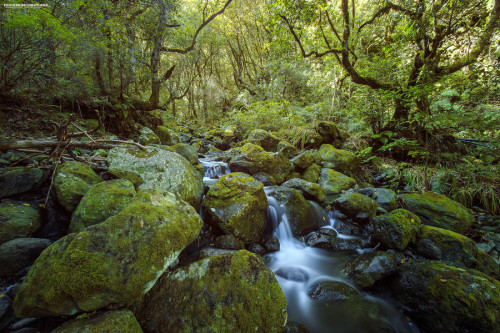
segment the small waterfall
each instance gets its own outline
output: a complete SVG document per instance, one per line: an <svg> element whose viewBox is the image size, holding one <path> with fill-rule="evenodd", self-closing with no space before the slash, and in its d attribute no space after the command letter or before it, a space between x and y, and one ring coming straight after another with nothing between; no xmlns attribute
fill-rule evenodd
<svg viewBox="0 0 500 333"><path fill-rule="evenodd" d="M200 165L203 166L205 172L203 182L206 185L210 185L215 184L220 177L231 172L230 171L228 164L224 162L210 160L210 157L209 157L199 159Z"/></svg>
<svg viewBox="0 0 500 333"><path fill-rule="evenodd" d="M393 306L381 299L365 294L366 303L360 309L356 305L347 303L323 302L312 299L309 295L311 287L318 283L328 281L338 281L354 287L341 272L343 265L358 254L343 251L335 252L328 250L310 247L301 241L293 237L285 208L279 204L277 200L269 195L269 189L265 188L268 201L267 216L267 232L276 236L280 242L280 251L265 255L265 263L274 273L287 299L288 320L303 323L311 333L334 332L373 332L380 328L391 327L393 332L412 333L417 333L418 329L412 328L403 315ZM335 229L336 221L333 213L325 211L318 203L310 202L316 212L316 217L319 227ZM338 234L338 238L358 238L354 236Z"/></svg>

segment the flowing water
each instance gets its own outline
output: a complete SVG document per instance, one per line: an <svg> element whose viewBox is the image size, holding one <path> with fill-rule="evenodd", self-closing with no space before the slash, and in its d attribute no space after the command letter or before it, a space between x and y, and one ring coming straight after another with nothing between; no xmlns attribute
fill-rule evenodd
<svg viewBox="0 0 500 333"><path fill-rule="evenodd" d="M273 197L268 197L268 225L280 242L280 251L266 255L265 260L268 266L275 274L288 302L288 319L304 324L312 332L404 332L415 333L420 331L400 313L393 305L382 299L365 294L363 302L354 303L319 301L310 297L310 288L322 282L329 281L339 281L354 287L341 272L344 263L358 255L357 253L337 252L310 247L300 240L293 237L284 208ZM326 227L335 229L335 219L330 211ZM354 236L338 234L339 238L353 238Z"/></svg>
<svg viewBox="0 0 500 333"><path fill-rule="evenodd" d="M205 172L203 182L206 185L210 185L215 184L220 177L226 174L230 173L227 163L222 162L218 161L213 161L210 157L200 158L199 161L200 165L204 167Z"/></svg>

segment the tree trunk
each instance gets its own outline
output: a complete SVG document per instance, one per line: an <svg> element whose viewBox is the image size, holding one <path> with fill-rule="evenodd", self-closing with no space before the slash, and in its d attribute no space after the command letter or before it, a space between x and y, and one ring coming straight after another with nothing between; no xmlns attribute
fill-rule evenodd
<svg viewBox="0 0 500 333"><path fill-rule="evenodd" d="M392 119L393 122L407 121L409 117L409 115L408 104L404 100L397 98L395 100L395 108L394 113Z"/></svg>
<svg viewBox="0 0 500 333"><path fill-rule="evenodd" d="M101 68L101 61L100 56L97 52L95 59L95 71L96 79L101 95L107 95L107 93L102 75Z"/></svg>

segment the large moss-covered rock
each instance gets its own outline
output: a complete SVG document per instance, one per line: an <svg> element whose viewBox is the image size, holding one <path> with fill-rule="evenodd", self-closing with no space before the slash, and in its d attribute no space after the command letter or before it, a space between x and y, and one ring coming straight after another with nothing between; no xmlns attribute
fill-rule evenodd
<svg viewBox="0 0 500 333"><path fill-rule="evenodd" d="M194 207L198 209L203 190L203 177L185 158L174 152L152 147L148 147L148 151L143 151L136 148L124 148L121 147L110 150L107 159L109 163L109 171L116 175L123 175L128 179L127 174L133 174L141 178L143 182L138 189L155 189L169 192L177 194L181 199L186 201Z"/></svg>
<svg viewBox="0 0 500 333"><path fill-rule="evenodd" d="M380 242L385 247L397 250L402 251L410 244L414 244L421 226L421 222L418 216L407 210L403 209L397 209L378 217L377 215L372 221L373 231L371 235L372 242L375 243Z"/></svg>
<svg viewBox="0 0 500 333"><path fill-rule="evenodd" d="M0 277L8 277L12 276L26 267L31 265L45 248L49 246L52 242L48 239L34 238L16 238L0 245Z"/></svg>
<svg viewBox="0 0 500 333"><path fill-rule="evenodd" d="M29 191L38 189L47 179L49 175L49 171L47 170L35 168L14 167L12 168L8 168L0 174L0 198L2 198L21 193L24 193Z"/></svg>
<svg viewBox="0 0 500 333"><path fill-rule="evenodd" d="M203 205L203 214L206 222L213 227L216 234L231 234L243 241L247 245L258 241L265 229L267 200L263 188L263 184L247 174L237 172L228 174L221 177L216 184L212 186L206 195Z"/></svg>
<svg viewBox="0 0 500 333"><path fill-rule="evenodd" d="M150 332L281 332L286 324L286 299L274 275L262 262L257 256L244 250L231 254L225 254L209 257L163 275L147 295L135 313L144 329Z"/></svg>
<svg viewBox="0 0 500 333"><path fill-rule="evenodd" d="M352 188L356 185L356 181L354 179L334 170L326 168L322 168L320 174L320 178L318 182L322 187L326 189L327 202L331 203L335 199L337 198L342 191Z"/></svg>
<svg viewBox="0 0 500 333"><path fill-rule="evenodd" d="M287 187L292 188L299 190L303 194L305 198L309 200L313 200L321 203L325 201L326 197L326 192L324 188L318 184L309 182L305 180L297 178L294 178L289 180L282 184L283 187Z"/></svg>
<svg viewBox="0 0 500 333"><path fill-rule="evenodd" d="M140 130L140 134L137 140L141 145L158 144L160 144L160 139L157 134L156 134L150 129L146 127L144 127Z"/></svg>
<svg viewBox="0 0 500 333"><path fill-rule="evenodd" d="M277 183L281 184L293 168L292 164L286 157L279 153L270 153L265 151L262 147L250 143L246 143L243 147L235 149L235 155L229 162L229 166L232 171L237 171L246 173L252 175L260 172L264 172L270 175L275 179Z"/></svg>
<svg viewBox="0 0 500 333"><path fill-rule="evenodd" d="M198 164L198 154L197 150L188 144L184 143L178 143L180 144L176 144L173 148L176 152L185 158L192 164Z"/></svg>
<svg viewBox="0 0 500 333"><path fill-rule="evenodd" d="M345 136L343 132L339 129L335 123L327 121L319 121L316 126L316 131L322 136L324 144L332 144L335 148L340 148L345 140Z"/></svg>
<svg viewBox="0 0 500 333"><path fill-rule="evenodd" d="M11 201L5 201L0 203L0 244L2 244L13 239L31 236L41 225L41 217L38 211L32 207L27 203Z"/></svg>
<svg viewBox="0 0 500 333"><path fill-rule="evenodd" d="M473 240L465 236L445 229L423 225L418 236L419 241L419 245L425 240L431 241L439 250L437 257L429 259L438 259L452 262L456 266L473 268L495 277L499 275L499 266L491 256L477 248ZM418 251L423 255L429 257L425 251ZM416 248L421 250L421 245Z"/></svg>
<svg viewBox="0 0 500 333"><path fill-rule="evenodd" d="M56 176L55 176L53 185L58 202L68 211L73 211L77 206L83 196L91 186L100 182L101 180L99 176L85 163L75 161L71 161L63 164L58 168Z"/></svg>
<svg viewBox="0 0 500 333"><path fill-rule="evenodd" d="M179 135L172 130L166 127L162 126L157 126L156 130L156 134L159 138L162 145L166 145L170 146L178 144L180 141Z"/></svg>
<svg viewBox="0 0 500 333"><path fill-rule="evenodd" d="M86 227L103 222L108 218L114 215L128 204L136 194L135 188L133 183L126 179L116 179L99 183L91 187L87 193L83 196L72 217L68 232L75 232L83 230Z"/></svg>
<svg viewBox="0 0 500 333"><path fill-rule="evenodd" d="M298 190L292 188L282 187L271 187L266 190L268 196L275 198L280 205L284 207L284 212L286 215L290 225L292 233L295 237L303 236L319 228L319 225L316 212L314 208L303 196Z"/></svg>
<svg viewBox="0 0 500 333"><path fill-rule="evenodd" d="M382 251L377 251L373 252L367 252L347 262L341 271L354 281L360 288L368 288L373 286L375 282L392 274L397 271L398 265L396 258L393 254Z"/></svg>
<svg viewBox="0 0 500 333"><path fill-rule="evenodd" d="M376 214L378 205L375 200L361 194L354 192L349 191L344 193L338 198L333 202L334 206L338 209L344 214L348 217L352 219L365 220L372 218Z"/></svg>
<svg viewBox="0 0 500 333"><path fill-rule="evenodd" d="M47 248L34 263L14 301L13 307L17 317L36 317L56 315L71 315L82 311L89 312L112 305L123 306L140 297L150 289L170 265L174 264L180 252L196 238L201 230L202 222L195 209L185 202L178 199L171 193L152 190L140 191L134 200L124 209L104 222L87 228L83 231L71 234L57 241Z"/></svg>
<svg viewBox="0 0 500 333"><path fill-rule="evenodd" d="M374 199L380 207L389 212L397 208L397 194L393 190L384 188L372 188L364 188L359 190L359 192Z"/></svg>
<svg viewBox="0 0 500 333"><path fill-rule="evenodd" d="M419 216L423 224L429 225L454 231L454 232L463 233L470 228L474 220L472 214L461 204L450 199L443 195L430 192L420 193L402 194L398 197L403 199L405 207Z"/></svg>
<svg viewBox="0 0 500 333"><path fill-rule="evenodd" d="M291 160L295 167L296 168L300 170L306 169L314 163L318 163L322 161L321 160L320 155L319 155L317 150L306 150L301 153L295 157Z"/></svg>
<svg viewBox="0 0 500 333"><path fill-rule="evenodd" d="M398 299L407 310L408 315L416 322L419 328L431 332L497 332L500 325L500 282L484 274L474 270L454 267L439 261L423 260L414 260L401 266L399 275L394 284L394 290Z"/></svg>
<svg viewBox="0 0 500 333"><path fill-rule="evenodd" d="M81 318L77 318L66 323L53 330L52 333L109 333L113 332L128 333L141 333L143 332L141 327L134 315L130 310L123 310L111 311L94 314L90 316L86 316Z"/></svg>
<svg viewBox="0 0 500 333"><path fill-rule="evenodd" d="M322 167L329 168L350 175L356 174L360 168L360 161L354 153L344 150L337 149L329 144L324 144L319 148L319 153L322 159Z"/></svg>
<svg viewBox="0 0 500 333"><path fill-rule="evenodd" d="M275 152L277 151L277 147L281 139L275 135L261 129L255 129L248 135L248 139L258 141L260 146L265 150L271 152Z"/></svg>
<svg viewBox="0 0 500 333"><path fill-rule="evenodd" d="M306 149L316 149L320 147L322 143L322 136L314 130L306 130L301 141L301 145Z"/></svg>

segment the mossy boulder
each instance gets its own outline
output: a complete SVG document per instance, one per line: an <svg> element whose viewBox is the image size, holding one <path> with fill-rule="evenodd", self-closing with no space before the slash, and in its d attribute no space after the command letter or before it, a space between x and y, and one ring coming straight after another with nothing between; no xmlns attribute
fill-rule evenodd
<svg viewBox="0 0 500 333"><path fill-rule="evenodd" d="M319 151L322 161L322 166L325 168L329 168L346 174L351 175L358 173L360 169L360 162L358 158L354 153L344 150L337 149L329 144L324 144L320 147Z"/></svg>
<svg viewBox="0 0 500 333"><path fill-rule="evenodd" d="M497 332L500 325L500 282L480 272L470 269L458 268L439 261L427 260L413 260L400 266L400 273L393 286L396 296L405 308L408 315L416 322L417 326L423 330L431 332Z"/></svg>
<svg viewBox="0 0 500 333"><path fill-rule="evenodd" d="M320 147L322 143L322 136L314 130L306 130L302 139L301 142L302 147L306 149L316 149Z"/></svg>
<svg viewBox="0 0 500 333"><path fill-rule="evenodd" d="M289 158L297 153L297 148L288 142L283 140L279 142L277 146L277 151L287 158Z"/></svg>
<svg viewBox="0 0 500 333"><path fill-rule="evenodd" d="M80 232L70 234L54 243L43 251L30 270L13 303L13 308L18 318L66 315L72 315L79 312L91 312L111 305L124 306L137 299L147 292L161 275L176 261L181 251L197 238L203 223L194 208L171 193L152 190L140 191L134 200L124 209L104 222L91 226Z"/></svg>
<svg viewBox="0 0 500 333"><path fill-rule="evenodd" d="M258 141L260 146L265 150L271 152L275 152L277 151L277 147L281 139L275 135L264 130L260 129L256 129L249 133L248 138L249 140L253 140Z"/></svg>
<svg viewBox="0 0 500 333"><path fill-rule="evenodd" d="M389 212L397 208L397 194L393 190L384 188L373 188L370 187L359 190L359 193L363 194L370 197L376 201L378 205L386 211Z"/></svg>
<svg viewBox="0 0 500 333"><path fill-rule="evenodd" d="M100 177L85 163L75 161L71 161L63 164L58 168L56 176L55 175L53 186L55 191L55 195L59 203L68 211L73 211L77 206L83 196L91 186L96 184L102 181Z"/></svg>
<svg viewBox="0 0 500 333"><path fill-rule="evenodd" d="M320 172L320 177L318 183L326 190L327 202L332 203L334 199L336 199L342 191L347 190L352 188L356 185L356 181L354 179L334 170L326 168L322 168Z"/></svg>
<svg viewBox="0 0 500 333"><path fill-rule="evenodd" d="M136 194L136 191L133 183L126 179L116 179L99 183L91 187L87 193L83 196L72 217L68 232L75 232L80 231L89 226L103 222L108 218L114 215L128 204Z"/></svg>
<svg viewBox="0 0 500 333"><path fill-rule="evenodd" d="M103 312L90 315L82 316L68 322L67 322L53 330L52 333L109 333L113 332L134 333L141 333L143 332L141 327L131 310L124 309L113 311Z"/></svg>
<svg viewBox="0 0 500 333"><path fill-rule="evenodd" d="M305 180L313 183L317 183L320 177L321 168L318 164L314 163L315 164L310 165L303 173L301 178Z"/></svg>
<svg viewBox="0 0 500 333"><path fill-rule="evenodd" d="M410 244L414 244L421 227L421 222L418 216L407 210L403 209L397 209L390 212L372 219L372 223L373 231L371 235L372 243L380 242L384 247L402 251Z"/></svg>
<svg viewBox="0 0 500 333"><path fill-rule="evenodd" d="M298 190L291 188L277 186L279 187L271 187L266 190L268 196L275 198L280 205L284 207L284 212L286 215L290 225L292 233L295 237L303 236L319 228L319 224L316 212L314 208L303 196Z"/></svg>
<svg viewBox="0 0 500 333"><path fill-rule="evenodd" d="M16 238L0 245L0 277L9 277L13 276L24 268L32 265L41 252L52 243L50 240L38 238Z"/></svg>
<svg viewBox="0 0 500 333"><path fill-rule="evenodd" d="M316 130L321 136L323 140L322 140L324 144L331 144L337 148L340 148L345 140L345 136L343 132L339 129L335 123L327 121L319 121L316 126Z"/></svg>
<svg viewBox="0 0 500 333"><path fill-rule="evenodd" d="M323 281L313 284L308 291L308 296L312 299L322 301L337 302L341 303L362 302L364 301L364 297L361 292L343 282L339 281Z"/></svg>
<svg viewBox="0 0 500 333"><path fill-rule="evenodd" d="M295 157L291 160L297 170L303 170L307 168L313 164L313 163L317 163L321 162L321 160L320 155L319 155L317 150L306 150L301 153Z"/></svg>
<svg viewBox="0 0 500 333"><path fill-rule="evenodd" d="M309 200L313 200L321 203L325 201L326 197L326 192L324 188L318 184L309 182L305 180L297 178L294 178L289 180L282 184L283 187L293 188L299 190L303 194L305 198Z"/></svg>
<svg viewBox="0 0 500 333"><path fill-rule="evenodd" d="M133 182L135 181L126 176L134 174L135 180L139 177L144 181L139 187L139 189L155 189L174 193L197 209L198 209L203 191L203 176L182 156L174 152L152 147L148 147L148 151L143 151L136 148L125 148L119 147L111 149L108 155L107 160L109 164L109 171L115 175L121 174Z"/></svg>
<svg viewBox="0 0 500 333"><path fill-rule="evenodd" d="M157 126L155 133L159 138L162 145L172 146L177 144L181 141L179 135L172 130L166 127L162 126Z"/></svg>
<svg viewBox="0 0 500 333"><path fill-rule="evenodd" d="M229 162L229 166L232 171L243 172L252 175L260 172L264 172L272 176L278 184L282 183L293 168L292 164L286 157L279 153L270 153L265 151L262 147L249 143L240 148L235 148L235 155Z"/></svg>
<svg viewBox="0 0 500 333"><path fill-rule="evenodd" d="M143 328L150 332L282 332L285 325L287 317L285 297L274 275L257 256L245 250L229 254L223 254L209 257L193 263L189 265L164 274L146 296L135 313Z"/></svg>
<svg viewBox="0 0 500 333"><path fill-rule="evenodd" d="M424 240L430 240L439 250L437 258L429 258L432 259L438 259L451 262L454 266L473 268L495 277L499 276L499 266L491 256L477 248L474 241L467 237L449 230L425 225L421 228L418 238L419 243ZM426 253L420 253L427 257ZM421 248L417 245L417 249Z"/></svg>
<svg viewBox="0 0 500 333"><path fill-rule="evenodd" d="M474 221L474 218L470 212L464 206L457 202L450 199L443 195L430 192L421 193L401 194L398 197L403 199L405 208L415 213L421 220L423 224L429 225L449 230L463 234L465 232L469 229Z"/></svg>
<svg viewBox="0 0 500 333"><path fill-rule="evenodd" d="M321 231L313 232L307 236L306 244L311 247L326 249L330 249L334 251L356 251L361 249L365 247L366 243L363 239L357 237L343 238L337 237L337 233L333 229L323 228L319 230Z"/></svg>
<svg viewBox="0 0 500 333"><path fill-rule="evenodd" d="M370 288L378 281L395 273L398 268L398 263L396 258L393 254L383 251L376 251L374 252L370 252L364 253L357 257L347 262L343 267L342 272L355 282L360 288Z"/></svg>
<svg viewBox="0 0 500 333"><path fill-rule="evenodd" d="M41 217L37 209L33 208L28 203L13 201L4 201L0 203L0 244L4 243L17 238L30 237L41 225Z"/></svg>
<svg viewBox="0 0 500 333"><path fill-rule="evenodd" d="M333 201L333 205L349 218L359 220L368 220L376 215L378 205L377 205L376 201L364 195L351 191L347 191L341 195L335 200Z"/></svg>
<svg viewBox="0 0 500 333"><path fill-rule="evenodd" d="M48 178L49 174L48 170L36 168L13 167L11 168L6 168L0 175L0 198L8 197L17 194L24 193L29 191L38 189Z"/></svg>
<svg viewBox="0 0 500 333"><path fill-rule="evenodd" d="M138 136L137 141L138 142L142 145L156 144L160 144L161 143L160 139L157 134L156 134L150 129L146 127L143 127L140 131L140 135Z"/></svg>
<svg viewBox="0 0 500 333"><path fill-rule="evenodd" d="M210 189L207 193L202 207L205 220L214 230L215 233L221 235L228 234L233 235L244 242L247 245L258 241L265 229L267 200L263 188L263 184L247 174L237 172L222 176Z"/></svg>
<svg viewBox="0 0 500 333"><path fill-rule="evenodd" d="M192 164L198 164L198 154L197 150L188 144L184 143L179 143L172 147L179 154L185 158Z"/></svg>

